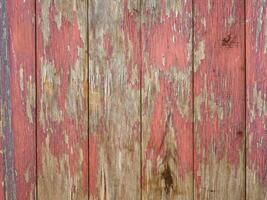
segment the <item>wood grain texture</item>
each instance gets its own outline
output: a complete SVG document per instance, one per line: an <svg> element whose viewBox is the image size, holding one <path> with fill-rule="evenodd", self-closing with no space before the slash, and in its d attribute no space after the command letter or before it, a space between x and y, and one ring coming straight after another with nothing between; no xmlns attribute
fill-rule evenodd
<svg viewBox="0 0 267 200"><path fill-rule="evenodd" d="M121 199L126 199L131 200L140 199L140 102L140 66L141 61L140 50L140 5L139 0L120 0L116 1L96 0L89 0L89 101L89 146L90 151L89 155L90 169L90 199L108 199L112 200Z"/></svg>
<svg viewBox="0 0 267 200"><path fill-rule="evenodd" d="M190 200L193 199L193 160L192 109L192 6L191 1L181 0L153 0L149 1L142 1L142 108L142 189L143 199L159 200L176 199Z"/></svg>
<svg viewBox="0 0 267 200"><path fill-rule="evenodd" d="M88 199L88 98L87 55L86 57L87 41L87 25L86 21L87 17L87 6L86 1L80 0L59 1L57 0L48 0L44 1L37 1L37 72L38 76L37 83L37 94L38 146L37 150L38 158L38 200L47 200L76 199L74 200Z"/></svg>
<svg viewBox="0 0 267 200"><path fill-rule="evenodd" d="M247 200L260 200L267 199L267 175L266 177L267 169L267 159L266 155L267 151L266 144L267 146L267 131L266 127L267 117L267 92L266 94L267 84L266 78L267 74L267 30L267 4L266 0L254 0L250 1L246 0L247 23L246 30L246 40L247 80L246 86L247 88L247 167Z"/></svg>
<svg viewBox="0 0 267 200"><path fill-rule="evenodd" d="M195 172L195 199L198 200L243 200L245 192L245 162L244 158L245 126L245 86L244 31L244 1L238 0L228 0L224 1L216 0L206 0L202 1L194 1L194 104L195 156L194 160Z"/></svg>
<svg viewBox="0 0 267 200"><path fill-rule="evenodd" d="M1 158L1 188L0 192L2 200L5 198L13 200L16 199L15 169L14 164L14 142L12 126L12 118L11 120L12 115L11 94L10 95L11 85L10 74L11 70L9 54L9 39L7 9L7 5L5 1L0 1L0 8L1 9L0 16L0 20L1 24L0 28L1 38L0 42L1 62L0 68L1 72L0 77L0 82L1 112L1 149L2 153Z"/></svg>
<svg viewBox="0 0 267 200"><path fill-rule="evenodd" d="M1 54L1 63L0 67L1 75L0 91L1 101L1 125L2 151L4 161L1 160L1 168L4 167L0 174L3 182L5 196L3 198L3 188L0 189L0 199L12 200L19 199L31 200L35 199L35 185L36 181L35 166L35 146L35 93L35 35L34 6L35 2L32 0L26 2L15 0L13 1L1 1L0 5L1 13L1 24L0 28L1 32L1 42L0 48Z"/></svg>

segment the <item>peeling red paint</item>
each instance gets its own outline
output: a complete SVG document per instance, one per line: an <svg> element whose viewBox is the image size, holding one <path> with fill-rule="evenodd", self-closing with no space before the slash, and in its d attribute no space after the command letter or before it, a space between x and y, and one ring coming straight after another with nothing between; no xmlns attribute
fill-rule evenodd
<svg viewBox="0 0 267 200"><path fill-rule="evenodd" d="M85 45L82 39L82 30L86 30L85 25L81 31L77 12L82 12L82 10L76 10L71 6L65 5L64 10L53 2L48 6L47 13L44 13L47 5L44 3L37 3L38 24L38 33L37 39L38 43L37 54L38 59L37 68L38 78L37 82L38 126L38 166L39 176L45 181L49 181L49 176L42 173L44 165L43 160L46 155L42 155L44 147L49 137L49 150L57 160L55 164L59 173L60 173L62 162L65 162L65 170L69 173L71 177L66 177L73 181L71 191L75 196L72 198L81 198L81 195L87 195L88 187L88 159L87 116L87 85L85 57ZM46 194L42 194L42 187L52 187L40 184L39 195L54 195L52 188ZM67 188L63 188L62 197L70 194ZM49 27L44 26L47 20ZM79 190L83 190L83 194L78 193ZM57 109L55 114L53 110ZM58 116L55 121L55 115ZM43 40L47 37L47 41ZM83 78L78 76L85 76Z"/></svg>
<svg viewBox="0 0 267 200"><path fill-rule="evenodd" d="M30 197L34 198L35 181L36 177L35 170L35 124L34 126L35 118L35 92L34 94L35 86L35 47L34 14L34 1L30 1L24 2L17 0L15 1L7 1L10 39L10 50L9 54L11 62L11 99L13 109L12 110L12 124L14 135L15 161L16 175L16 185L17 199L30 199ZM25 173L28 176L25 180Z"/></svg>
<svg viewBox="0 0 267 200"><path fill-rule="evenodd" d="M186 173L192 170L192 159L187 159L192 157L192 134L190 134L191 121L189 120L184 122L182 127L180 123L183 118L179 112L176 104L176 100L173 92L174 90L173 85L169 81L164 78L160 78L160 91L155 96L153 102L154 102L153 113L151 119L151 134L146 149L146 159L152 160L152 164L154 171L157 166L157 161L158 157L162 157L166 153L164 147L164 138L168 132L170 124L171 121L175 129L175 138L177 146L177 159L179 163L179 173L182 178ZM170 102L170 104L167 103Z"/></svg>
<svg viewBox="0 0 267 200"><path fill-rule="evenodd" d="M215 152L219 160L223 157L227 148L228 153L228 161L238 167L239 159L239 153L243 145L243 137L236 133L239 131L243 131L244 123L244 72L241 70L244 64L243 45L244 47L243 40L244 34L240 31L240 27L242 28L241 20L243 15L241 9L237 10L235 17L238 22L232 26L228 26L223 29L218 28L224 26L224 21L217 22L215 26L211 21L218 16L222 16L225 18L229 15L231 3L224 4L225 10L224 12L220 13L216 10L211 10L211 13L207 16L207 7L197 4L199 13L202 15L197 18L205 17L206 23L206 27L204 27L202 23L196 23L197 37L201 37L197 42L198 45L201 39L205 40L205 55L217 55L203 60L198 67L199 69L195 74L195 96L201 96L201 94L207 94L206 98L200 106L201 120L200 122L196 122L196 126L202 130L208 130L203 134L199 134L203 150L204 148L206 152L210 152L211 144L215 145L216 152ZM222 45L221 40L229 34L236 38L235 44L236 45L229 49L225 49ZM219 111L213 111L209 104L204 102L213 102L215 106L220 107L222 116L221 117ZM236 2L234 6L237 9L242 6L242 3ZM211 29L211 37L205 35L206 31ZM215 30L222 30L215 36L212 32ZM214 114L211 112L217 112Z"/></svg>
<svg viewBox="0 0 267 200"><path fill-rule="evenodd" d="M89 189L90 193L93 197L96 197L97 195L97 181L98 165L97 145L97 138L95 134L91 134L89 138L89 161L90 165L89 174L89 181L90 181L89 185Z"/></svg>
<svg viewBox="0 0 267 200"><path fill-rule="evenodd" d="M154 171L158 163L156 163L158 156L162 154L163 149L161 149L162 145L163 140L164 142L164 137L166 134L166 130L165 121L167 117L165 113L166 97L168 93L169 95L168 89L165 84L166 84L164 80L161 79L160 84L160 92L156 95L155 96L154 102L154 106L151 123L151 133L149 141L147 145L146 155L146 159L148 159L152 160L152 164Z"/></svg>
<svg viewBox="0 0 267 200"><path fill-rule="evenodd" d="M189 26L187 30L183 30L183 23L187 23L182 19L177 21L177 16L175 12L171 10L169 15L167 15L166 10L166 2L161 0L160 11L163 14L157 17L155 21L152 25L144 23L142 26L143 40L145 44L145 50L148 56L148 63L162 70L167 70L174 66L181 69L185 69L188 64L188 51L185 47L189 44L190 30ZM151 10L145 10L146 17L151 16Z"/></svg>
<svg viewBox="0 0 267 200"><path fill-rule="evenodd" d="M173 199L180 198L189 199L193 198L192 190L193 186L192 180L193 164L192 102L191 79L191 52L192 22L191 17L192 8L191 2L172 2L161 0L154 3L148 2L143 2L142 9L142 34L141 38L142 44L142 108L143 124L142 128L143 138L142 142L143 150L142 182L144 198L151 199L163 199L168 198Z"/></svg>
<svg viewBox="0 0 267 200"><path fill-rule="evenodd" d="M89 12L93 17L89 32L90 47L89 60L90 78L87 77L86 45L86 1L78 1L62 2L50 0L37 2L37 77L35 77L35 27L34 23L35 1L7 1L10 74L10 99L12 110L11 128L14 135L14 156L8 161L12 162L14 157L15 169L8 171L15 174L15 185L8 191L4 185L0 185L0 199L4 198L6 192L15 191L9 198L26 199L35 199L36 177L39 184L39 199L82 199L87 198L88 189L91 198L124 199L141 194L144 199L174 199L178 198L197 199L242 199L246 190L247 198L258 200L266 198L267 170L267 136L267 96L266 92L267 16L266 1L246 1L246 37L244 41L244 2L237 0L173 1L165 0L153 1L125 0L109 2L98 0L88 1L93 8ZM6 185L6 170L4 134L0 133L0 179ZM35 101L38 106L37 115L38 165L35 166L35 121ZM88 120L88 92L90 92L90 116ZM78 197L74 196L80 188L83 193ZM88 121L90 121L90 136L88 140ZM140 156L143 156L141 170L139 168ZM244 150L245 134L247 143L247 151ZM54 189L54 182L63 184ZM246 73L244 68L245 56L247 62ZM9 145L13 137L6 137ZM0 126L6 122L0 118ZM191 10L193 2L195 11ZM125 186L122 180L128 181ZM39 173L37 178L35 167ZM38 93L35 99L36 88ZM46 167L52 170L47 172Z"/></svg>
<svg viewBox="0 0 267 200"><path fill-rule="evenodd" d="M129 85L136 89L140 88L140 78L141 66L142 58L141 60L140 41L141 43L140 36L141 31L140 26L139 11L131 10L128 9L128 0L124 0L124 9L122 25L122 29L124 33L125 39L129 41L125 43L125 50L126 48L125 58L127 63L126 68L127 66L127 80ZM137 74L135 78L133 74L135 69ZM135 67L136 69L132 68Z"/></svg>
<svg viewBox="0 0 267 200"><path fill-rule="evenodd" d="M242 181L245 176L243 170L245 146L245 134L238 134L245 131L245 74L243 69L245 64L244 45L244 2L240 1L230 1L216 1L208 6L208 0L204 3L196 2L195 31L195 72L194 76L195 116L195 144L196 150L195 157L196 191L195 189L197 199L203 199L209 190L216 190L214 198L219 198L224 195L222 191L227 190L232 191L239 190L233 193L237 196L229 195L224 198L243 198L244 181ZM221 174L215 182L210 182L209 177L215 174L216 165L220 169L216 172ZM203 56L197 57L198 51L201 47L203 50ZM228 165L229 173L223 170ZM228 188L224 188L227 182L229 182Z"/></svg>
<svg viewBox="0 0 267 200"><path fill-rule="evenodd" d="M104 43L104 48L106 52L107 60L110 60L112 56L113 48L111 45L110 38L109 34L107 32L106 35L105 33L103 37Z"/></svg>
<svg viewBox="0 0 267 200"><path fill-rule="evenodd" d="M260 183L255 182L256 179L248 178L249 183L247 193L249 197L255 196L255 198L266 198L267 194L265 189L267 184L267 171L266 167L267 161L267 151L266 144L267 146L266 127L267 118L266 111L266 76L267 72L266 67L267 62L266 49L266 33L267 23L266 18L267 8L266 3L259 1L251 2L247 0L247 16L250 20L247 24L247 39L246 37L247 51L246 53L247 57L247 97L248 95L247 107L247 169L252 171L250 172L256 176ZM253 184L262 187L262 192L255 193L253 190Z"/></svg>
<svg viewBox="0 0 267 200"><path fill-rule="evenodd" d="M78 48L85 47L81 39L80 33L78 25L78 19L76 11L72 11L71 15L73 16L73 21L69 21L62 15L61 26L59 30L57 26L55 20L55 16L58 12L54 4L50 9L49 15L50 27L50 32L54 34L50 34L49 41L46 47L45 46L45 51L49 59L55 63L56 68L60 69L62 66L69 67L74 66L77 60L78 56Z"/></svg>

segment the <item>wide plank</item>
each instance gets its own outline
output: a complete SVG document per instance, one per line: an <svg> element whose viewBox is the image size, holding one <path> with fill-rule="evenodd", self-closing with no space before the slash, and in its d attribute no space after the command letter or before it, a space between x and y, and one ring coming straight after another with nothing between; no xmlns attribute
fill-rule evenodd
<svg viewBox="0 0 267 200"><path fill-rule="evenodd" d="M140 66L141 61L140 52L140 5L139 0L119 0L115 1L97 0L89 0L89 108L89 163L90 199L106 199L115 200L120 199L135 200L141 198L140 185L140 78Z"/></svg>
<svg viewBox="0 0 267 200"><path fill-rule="evenodd" d="M169 200L174 199L189 200L193 200L193 140L192 123L193 119L192 94L192 2L184 0L151 0L149 1L142 1L142 39L142 89L141 91L142 99L142 195L143 199L152 200Z"/></svg>
<svg viewBox="0 0 267 200"><path fill-rule="evenodd" d="M88 90L87 43L87 1L79 0L58 1L50 0L44 1L37 1L37 106L37 159L38 183L37 194L39 200L68 200L73 199L77 200L88 199L88 111Z"/></svg>
<svg viewBox="0 0 267 200"><path fill-rule="evenodd" d="M201 1L195 0L194 3L194 131L195 151L194 156L195 178L195 200L243 200L245 197L245 74L244 15L244 0L205 0Z"/></svg>
<svg viewBox="0 0 267 200"><path fill-rule="evenodd" d="M0 119L1 149L0 164L1 162L0 171L1 186L0 189L0 199L12 200L19 199L31 200L35 199L36 177L36 157L35 116L35 27L35 4L34 0L30 0L26 2L18 0L12 1L0 1L0 19L1 23L0 28L0 57L1 61L0 68L0 106L1 110Z"/></svg>

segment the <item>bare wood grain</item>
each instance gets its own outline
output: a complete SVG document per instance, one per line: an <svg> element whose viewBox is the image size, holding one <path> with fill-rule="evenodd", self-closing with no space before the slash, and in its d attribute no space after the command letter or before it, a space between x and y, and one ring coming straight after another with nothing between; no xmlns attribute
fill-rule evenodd
<svg viewBox="0 0 267 200"><path fill-rule="evenodd" d="M193 199L193 152L192 117L192 10L192 6L191 1L160 0L154 0L150 1L142 1L142 98L142 172L143 199L178 199L189 200Z"/></svg>
<svg viewBox="0 0 267 200"><path fill-rule="evenodd" d="M140 64L141 60L140 53L140 5L139 0L122 0L116 1L94 0L89 0L89 102L89 125L90 133L89 140L90 152L89 156L90 164L90 199L109 199L113 200L120 199L140 199L140 96Z"/></svg>
<svg viewBox="0 0 267 200"><path fill-rule="evenodd" d="M245 71L244 67L245 63L244 54L244 1L236 0L228 0L224 1L216 0L207 0L203 1L194 1L194 90L194 105L195 155L194 163L195 169L195 200L243 200L245 196L245 153L244 145L245 137Z"/></svg>
<svg viewBox="0 0 267 200"><path fill-rule="evenodd" d="M87 41L86 37L87 25L87 6L86 1L80 0L58 1L47 0L45 1L37 1L37 71L38 77L37 81L38 134L38 146L37 150L38 156L38 200L49 200L76 199L74 200L88 199L88 98L87 55L86 57Z"/></svg>

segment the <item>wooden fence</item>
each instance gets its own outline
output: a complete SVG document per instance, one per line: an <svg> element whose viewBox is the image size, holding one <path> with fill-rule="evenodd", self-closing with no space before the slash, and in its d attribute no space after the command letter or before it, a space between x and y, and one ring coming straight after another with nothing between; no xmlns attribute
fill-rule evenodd
<svg viewBox="0 0 267 200"><path fill-rule="evenodd" d="M267 200L267 0L262 0L0 0L0 184L0 200L139 200Z"/></svg>

